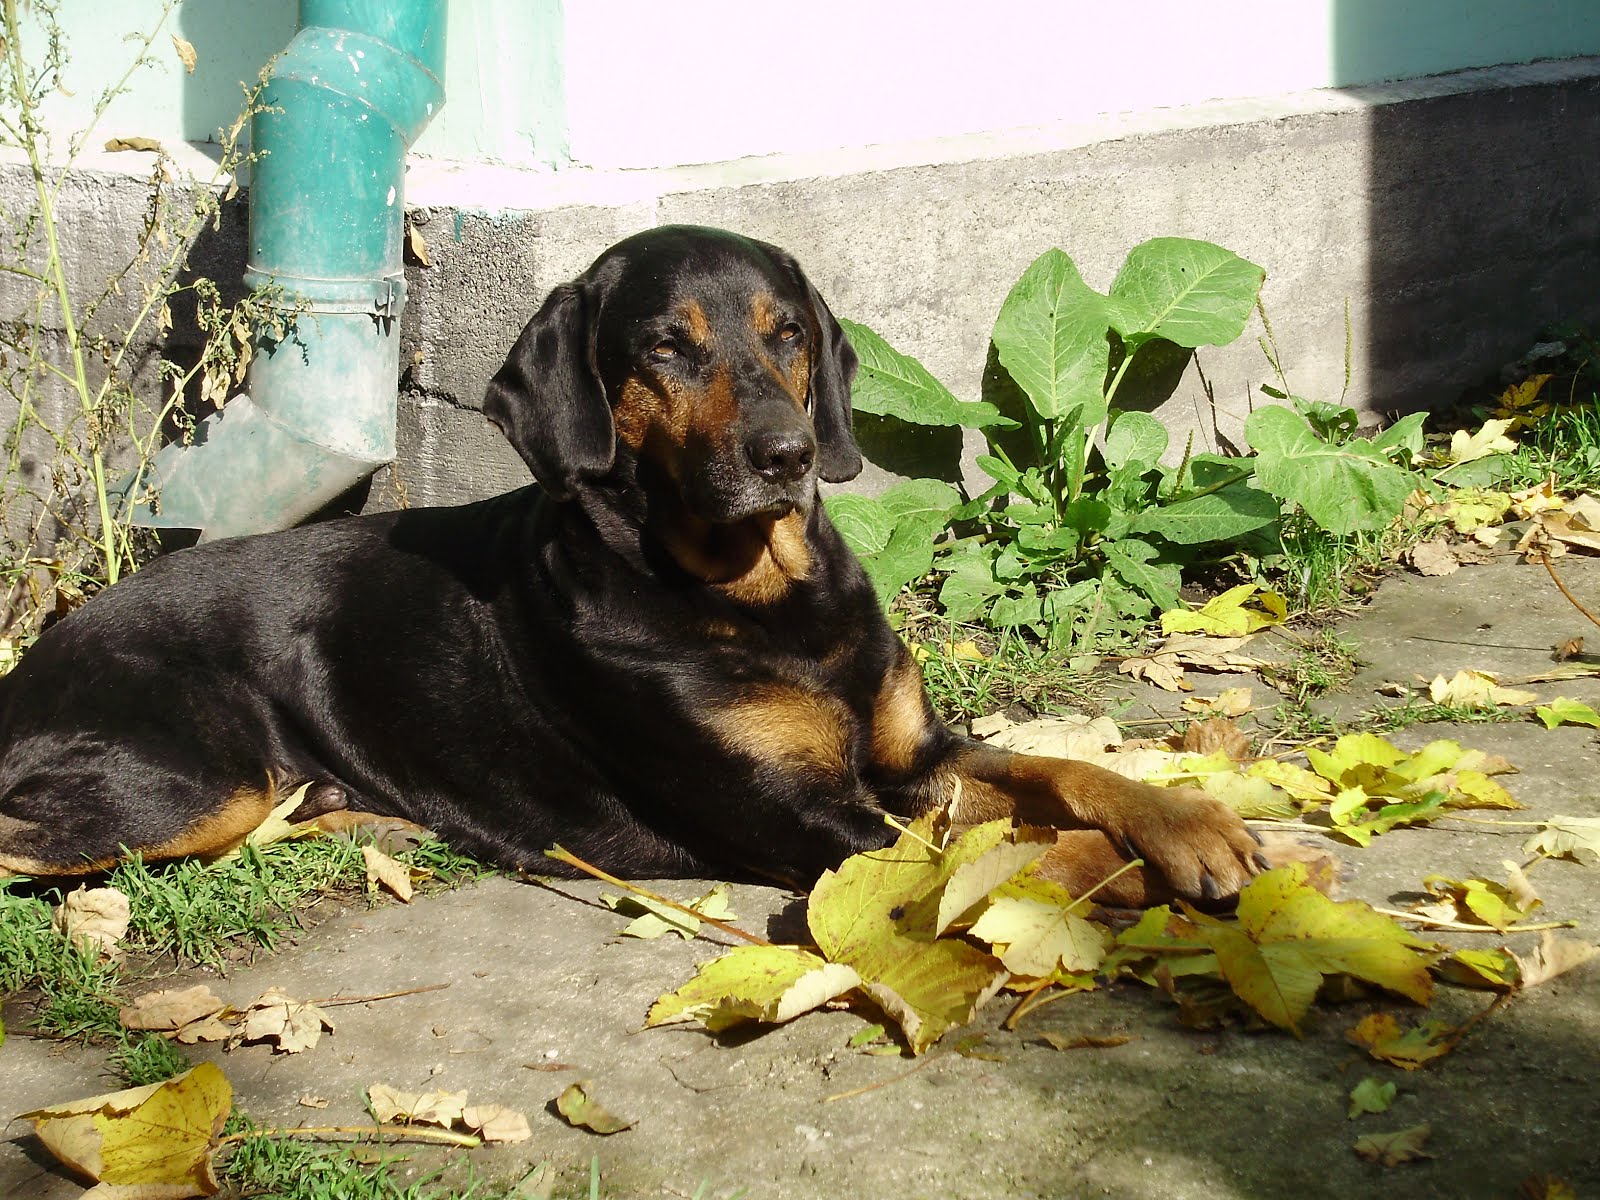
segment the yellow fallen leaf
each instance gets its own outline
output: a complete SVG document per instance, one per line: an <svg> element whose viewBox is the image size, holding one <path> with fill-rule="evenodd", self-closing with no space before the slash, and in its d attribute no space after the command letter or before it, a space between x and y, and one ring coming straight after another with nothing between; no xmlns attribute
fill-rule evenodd
<svg viewBox="0 0 1600 1200"><path fill-rule="evenodd" d="M1254 584L1240 584L1213 598L1197 610L1181 609L1162 612L1161 621L1163 634L1198 633L1227 637L1240 637L1269 626L1282 623L1287 617L1287 602L1277 593L1260 589Z"/></svg>
<svg viewBox="0 0 1600 1200"><path fill-rule="evenodd" d="M1510 494L1511 510L1519 517L1530 518L1551 509L1562 508L1564 503L1559 493L1556 478L1553 474L1541 483Z"/></svg>
<svg viewBox="0 0 1600 1200"><path fill-rule="evenodd" d="M572 1125L589 1129L597 1134L610 1135L630 1128L637 1122L615 1115L594 1099L590 1093L593 1086L592 1081L584 1080L569 1085L556 1099L557 1112Z"/></svg>
<svg viewBox="0 0 1600 1200"><path fill-rule="evenodd" d="M1553 376L1548 373L1532 374L1522 382L1508 386L1500 396L1497 416L1508 417L1512 420L1511 429L1515 429L1530 425L1549 412L1551 407L1548 401L1540 402L1538 398L1544 386Z"/></svg>
<svg viewBox="0 0 1600 1200"><path fill-rule="evenodd" d="M1403 1030L1394 1016L1388 1013L1372 1013L1346 1033L1347 1040L1367 1050L1371 1056L1406 1070L1415 1070L1452 1049L1450 1038L1457 1032L1443 1022L1431 1020Z"/></svg>
<svg viewBox="0 0 1600 1200"><path fill-rule="evenodd" d="M1469 434L1464 430L1457 430L1452 434L1448 454L1448 461L1453 464L1469 462L1496 454L1513 453L1517 448L1517 443L1505 435L1513 423L1512 419L1490 419L1475 433Z"/></svg>
<svg viewBox="0 0 1600 1200"><path fill-rule="evenodd" d="M1180 703L1184 711L1207 716L1237 717L1249 713L1253 706L1253 695L1251 687L1231 687L1223 689L1215 698L1189 697Z"/></svg>
<svg viewBox="0 0 1600 1200"><path fill-rule="evenodd" d="M40 1139L59 1160L97 1182L128 1190L120 1192L108 1189L101 1194L158 1196L172 1200L216 1194L220 1186L213 1170L212 1159L223 1125L232 1110L232 1090L225 1076L214 1064L204 1063L165 1082L93 1097L20 1114L33 1122Z"/></svg>
<svg viewBox="0 0 1600 1200"><path fill-rule="evenodd" d="M992 945L1001 962L1015 975L1040 979L1060 970L1071 972L1094 972L1105 959L1108 937L1107 930L1084 919L1085 902L1078 902L1060 886L1030 875L999 887L969 934Z"/></svg>

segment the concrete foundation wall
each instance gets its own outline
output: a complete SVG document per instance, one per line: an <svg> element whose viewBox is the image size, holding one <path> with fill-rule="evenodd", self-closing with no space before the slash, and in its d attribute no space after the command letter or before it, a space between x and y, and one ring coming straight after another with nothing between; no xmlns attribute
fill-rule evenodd
<svg viewBox="0 0 1600 1200"><path fill-rule="evenodd" d="M900 162L845 155L581 178L414 171L409 201L421 205L433 268L417 272L405 328L422 355L403 386L400 473L412 502L442 502L493 491L525 478L520 465L473 410L516 332L550 286L572 276L616 237L658 223L716 224L783 245L796 254L837 313L871 325L965 397L977 398L993 318L1016 276L1048 246L1065 248L1094 287L1106 288L1129 248L1156 235L1211 239L1268 268L1264 298L1294 391L1335 401L1344 387L1348 301L1352 377L1347 401L1374 416L1446 403L1526 348L1545 322L1600 319L1600 178L1581 149L1600 137L1600 59L1469 72L1386 87L1187 108L1139 118L899 149ZM1157 414L1200 447L1215 448L1214 425L1231 438L1273 377L1252 330L1235 345L1202 352ZM481 207L451 206L474 192Z"/></svg>
<svg viewBox="0 0 1600 1200"><path fill-rule="evenodd" d="M1078 124L893 147L649 171L536 171L414 163L406 199L428 244L431 268L411 268L401 387L399 463L373 489L368 504L455 502L523 483L527 472L477 411L485 384L549 287L574 275L613 240L649 225L682 221L718 225L782 244L797 255L838 314L870 324L965 397L977 397L993 318L1013 281L1048 246L1066 249L1093 287L1106 288L1129 248L1151 236L1180 235L1217 241L1268 269L1264 298L1296 393L1337 400L1344 385L1347 301L1353 376L1347 401L1374 415L1447 402L1524 349L1547 321L1600 318L1600 179L1586 150L1600 139L1600 58L1477 71L1368 89L1299 93L1262 101L1223 102ZM1236 435L1272 374L1251 332L1232 347L1205 351L1156 410L1176 431L1193 431L1197 450ZM138 210L112 215L68 212L78 250L110 261ZM196 246L193 266L231 284L242 270L236 224ZM97 204L137 204L138 187L81 188ZM14 196L24 180L6 168L0 192Z"/></svg>

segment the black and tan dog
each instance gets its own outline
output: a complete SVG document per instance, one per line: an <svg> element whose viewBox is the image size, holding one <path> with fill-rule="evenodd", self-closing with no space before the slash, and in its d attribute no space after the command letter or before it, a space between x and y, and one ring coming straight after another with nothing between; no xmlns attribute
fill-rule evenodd
<svg viewBox="0 0 1600 1200"><path fill-rule="evenodd" d="M817 503L817 480L846 481L860 470L848 396L857 360L828 308L785 252L723 231L669 226L628 238L547 299L490 385L485 407L542 485L466 506L373 515L201 546L156 561L50 629L0 687L0 873L75 874L107 866L126 848L153 857L215 854L236 845L289 790L311 783L297 818L346 810L401 816L435 829L461 850L507 865L552 869L539 851L558 841L588 860L633 877L733 874L808 882L849 854L886 844L885 812L908 817L954 799L957 823L1009 816L1066 830L1046 869L1073 888L1095 883L1135 853L1154 869L1123 876L1115 897L1134 904L1168 892L1213 899L1237 891L1259 862L1251 834L1227 807L1201 795L1152 788L1073 761L1015 755L959 737L933 716L914 660L887 624L864 574Z"/></svg>

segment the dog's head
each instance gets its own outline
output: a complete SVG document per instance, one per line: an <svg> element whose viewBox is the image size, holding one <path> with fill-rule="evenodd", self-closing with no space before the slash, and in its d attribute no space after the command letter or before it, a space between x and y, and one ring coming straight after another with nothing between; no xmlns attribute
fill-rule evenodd
<svg viewBox="0 0 1600 1200"><path fill-rule="evenodd" d="M689 514L714 524L777 516L810 506L818 479L843 482L860 472L861 457L851 431L850 385L858 362L837 321L791 257L773 246L714 229L671 225L637 234L608 249L577 281L557 287L527 326L489 387L483 408L553 497L564 500L613 471L620 455L673 486Z"/></svg>

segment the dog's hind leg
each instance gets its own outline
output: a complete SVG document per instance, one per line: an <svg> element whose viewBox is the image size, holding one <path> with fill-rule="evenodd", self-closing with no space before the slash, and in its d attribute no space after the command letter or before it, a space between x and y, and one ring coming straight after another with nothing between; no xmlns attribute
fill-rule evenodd
<svg viewBox="0 0 1600 1200"><path fill-rule="evenodd" d="M0 873L42 876L81 875L104 870L135 853L149 861L190 856L213 857L236 847L271 813L277 798L270 781L230 788L209 787L197 782L168 778L157 792L114 786L104 770L65 768L34 774L17 781L0 800Z"/></svg>

